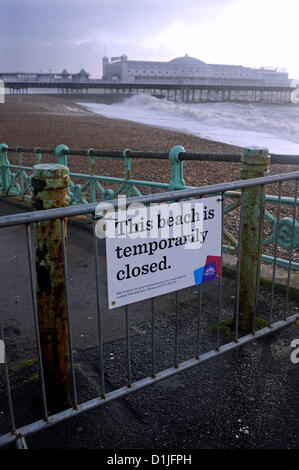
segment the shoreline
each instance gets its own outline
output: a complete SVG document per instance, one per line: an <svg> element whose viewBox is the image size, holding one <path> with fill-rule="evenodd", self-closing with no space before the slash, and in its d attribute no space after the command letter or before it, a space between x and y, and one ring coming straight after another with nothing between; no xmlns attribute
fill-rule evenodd
<svg viewBox="0 0 299 470"><path fill-rule="evenodd" d="M80 106L88 112L95 116L99 116L103 118L108 119L115 121L121 121L129 123L132 123L150 128L159 129L164 130L168 132L174 132L180 134L182 134L187 137L190 136L194 137L198 139L213 143L224 145L228 145L231 147L237 148L240 152L243 148L235 145L220 141L216 141L211 139L201 137L196 135L190 131L186 130L181 130L165 126L161 126L152 124L142 123L134 120L126 119L115 117L107 116L103 114L94 112L88 109L88 106L80 104L80 102L75 102L75 104Z"/></svg>
<svg viewBox="0 0 299 470"><path fill-rule="evenodd" d="M178 132L205 140L244 149L253 146L259 146L268 149L271 154L288 155L299 155L299 142L294 137L294 130L292 126L286 127L284 119L289 113L287 106L283 107L281 112L276 108L274 103L269 103L274 106L275 111L270 111L267 104L218 102L212 103L193 103L187 104L170 102L166 100L158 100L162 102L161 109L155 98L140 94L128 99L120 104L117 100L113 106L107 103L85 99L76 102L85 109L95 114L112 119L119 119L159 128L172 132ZM278 123L277 118L278 111L280 117ZM215 104L216 109L212 111ZM199 109L201 104L203 108Z"/></svg>

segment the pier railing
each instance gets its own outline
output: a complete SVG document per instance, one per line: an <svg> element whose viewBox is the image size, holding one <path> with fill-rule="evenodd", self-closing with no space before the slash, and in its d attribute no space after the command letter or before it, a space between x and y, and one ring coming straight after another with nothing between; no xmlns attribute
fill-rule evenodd
<svg viewBox="0 0 299 470"><path fill-rule="evenodd" d="M87 174L82 173L70 172L70 185L68 191L71 205L86 204L104 200L114 199L123 193L127 197L142 196L142 194L193 188L185 184L183 167L184 161L200 161L241 163L241 178L248 179L267 175L267 167L269 163L276 164L299 165L299 156L268 154L268 150L264 150L262 160L251 151L238 154L215 154L186 152L182 146L175 146L168 152L154 152L125 150L121 151L111 151L90 149L86 150L72 150L64 145L59 145L54 149L35 147L36 148L9 147L5 144L0 144L0 194L5 197L16 196L22 199L30 199L32 194L32 185L31 180L34 165L30 166L23 163L23 154L31 154L34 159L34 164L40 164L46 162L48 156L55 156L59 164L68 166L69 159L73 156L79 156L87 160L89 169ZM282 195L282 188L279 184L275 195L266 194L266 205L264 214L265 224L263 239L263 248L262 261L273 264L275 257L277 265L285 268L289 267L288 252L292 243L293 249L299 248L299 224L296 220L296 212L299 202L296 195ZM238 241L237 232L234 227L234 220L239 217L241 202L241 193L232 189L224 193L225 198L224 213L228 215L228 226L224 228L224 251L236 255L238 248ZM134 159L168 160L170 164L170 176L168 182L139 180L132 177L132 163ZM123 177L116 177L96 174L96 160L118 160L123 166ZM294 259L291 264L292 270L299 270L299 260ZM15 163L10 163L8 155L14 155ZM257 159L254 164L248 161L252 157ZM275 245L281 257L273 252ZM293 241L291 235L295 226Z"/></svg>

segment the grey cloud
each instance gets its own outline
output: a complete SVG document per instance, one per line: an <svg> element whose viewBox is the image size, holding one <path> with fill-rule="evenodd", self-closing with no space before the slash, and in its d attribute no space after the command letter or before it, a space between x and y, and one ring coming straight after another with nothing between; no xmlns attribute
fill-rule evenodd
<svg viewBox="0 0 299 470"><path fill-rule="evenodd" d="M0 52L0 62L2 70L46 70L51 69L60 70L62 66L74 71L83 65L91 73L99 75L100 59L107 52L111 55L117 55L123 52L124 47L134 56L134 51L140 55L133 58L146 58L158 52L147 50L140 45L141 40L158 32L176 20L182 20L191 25L213 16L219 7L232 2L234 0L187 0L181 1L175 0L37 0L1 0L1 19L2 17ZM166 46L163 52L168 51Z"/></svg>

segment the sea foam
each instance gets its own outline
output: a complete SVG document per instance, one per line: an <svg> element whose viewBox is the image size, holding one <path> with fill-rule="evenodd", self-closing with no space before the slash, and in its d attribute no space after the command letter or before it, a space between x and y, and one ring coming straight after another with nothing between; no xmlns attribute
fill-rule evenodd
<svg viewBox="0 0 299 470"><path fill-rule="evenodd" d="M109 105L96 103L81 103L91 111L112 118L123 119L189 133L205 139L227 143L243 147L252 145L266 147L271 153L290 154L299 155L299 106L290 105L231 103L199 103L195 104L177 103L143 94L138 94L119 103Z"/></svg>

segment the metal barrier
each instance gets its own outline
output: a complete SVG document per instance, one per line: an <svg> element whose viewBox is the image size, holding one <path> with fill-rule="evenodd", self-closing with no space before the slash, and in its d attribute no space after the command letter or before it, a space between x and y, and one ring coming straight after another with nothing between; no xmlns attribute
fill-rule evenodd
<svg viewBox="0 0 299 470"><path fill-rule="evenodd" d="M69 304L69 285L65 236L65 219L81 215L92 215L94 227L97 219L95 213L97 203L84 204L0 217L0 228L19 226L24 226L26 232L28 263L29 270L36 344L37 346L43 415L40 420L20 426L16 426L9 370L9 353L4 366L4 371L10 420L10 430L0 436L0 446L16 442L19 448L26 446L25 438L29 435L84 412L151 385L262 337L298 321L299 315L288 311L290 287L290 277L294 246L299 172L291 173L232 182L197 188L180 190L126 199L127 206L135 202L146 204L168 202L209 196L217 194L221 195L222 215L224 215L224 194L228 191L241 190L241 197L239 227L244 221L244 210L245 192L251 189L258 191L257 201L262 199L267 184L275 184L279 186L278 206L281 204L281 184L286 181L295 183L294 206L291 240L289 247L288 274L285 295L284 311L275 318L273 314L275 301L275 279L278 244L278 231L275 237L275 251L271 292L271 302L266 326L260 326L257 321L259 277L257 262L254 290L251 294L254 298L250 330L244 333L240 328L243 313L240 309L242 292L242 280L241 261L242 239L245 235L244 230L239 229L237 254L238 260L236 275L236 305L232 325L233 341L223 340L221 329L223 322L227 320L222 310L222 293L223 275L216 281L217 289L216 330L213 347L201 353L200 348L202 338L200 334L204 292L201 283L198 288L197 309L197 324L196 333L192 341L188 337L189 349L189 358L179 361L179 348L180 330L179 326L180 302L182 291L174 293L175 301L175 314L173 320L173 346L170 359L171 365L159 371L157 366L158 358L156 348L157 323L159 312L156 301L151 300L151 338L150 351L151 363L148 367L143 363L142 377L133 381L134 363L131 348L132 337L130 333L130 308L127 304L124 309L126 329L125 341L126 349L125 373L120 375L123 380L119 387L108 391L105 373L105 360L103 352L102 308L99 272L99 242L94 229L92 233L95 269L98 340L97 358L99 366L99 377L100 393L91 399L79 402L76 381L76 373L73 355L72 328ZM35 279L34 258L32 250L31 231L32 224L41 224L47 221L54 221L60 224L61 255L65 292L65 304L67 316L69 361L71 384L72 407L49 415L48 410L48 399L45 382L45 368L42 362L42 353L35 288ZM258 215L254 207L258 222L258 259L260 256L260 249L263 236L263 224L264 206L261 202L258 206ZM0 327L0 336L5 341L2 321ZM111 200L112 207L117 208L117 201ZM224 222L222 216L222 237L224 233Z"/></svg>

